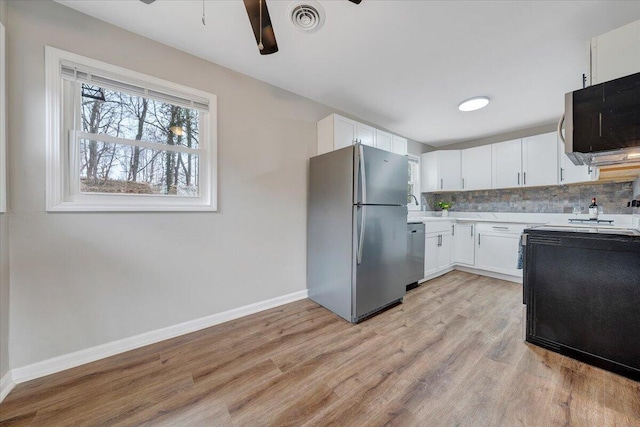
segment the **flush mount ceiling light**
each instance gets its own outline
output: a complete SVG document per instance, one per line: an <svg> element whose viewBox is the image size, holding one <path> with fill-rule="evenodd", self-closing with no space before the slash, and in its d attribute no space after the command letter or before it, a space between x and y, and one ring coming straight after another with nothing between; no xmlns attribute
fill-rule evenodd
<svg viewBox="0 0 640 427"><path fill-rule="evenodd" d="M476 96L478 97L473 97L465 100L460 103L458 107L459 110L464 112L473 111L480 109L488 105L490 101L488 97L484 96Z"/></svg>

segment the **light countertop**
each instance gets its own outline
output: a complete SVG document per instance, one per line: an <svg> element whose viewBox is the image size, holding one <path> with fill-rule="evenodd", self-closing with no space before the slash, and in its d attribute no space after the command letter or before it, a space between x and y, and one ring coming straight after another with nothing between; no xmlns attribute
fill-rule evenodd
<svg viewBox="0 0 640 427"><path fill-rule="evenodd" d="M536 225L568 225L570 218L586 218L586 215L562 214L532 213L513 213L491 212L450 212L449 217L444 217L440 216L440 212L428 212L410 211L408 217L408 222L419 223L435 222L440 221L487 223L506 223ZM626 228L640 229L640 219L637 215L609 214L600 215L600 219L609 220L614 220L613 224L601 224L600 227L605 226L610 226Z"/></svg>

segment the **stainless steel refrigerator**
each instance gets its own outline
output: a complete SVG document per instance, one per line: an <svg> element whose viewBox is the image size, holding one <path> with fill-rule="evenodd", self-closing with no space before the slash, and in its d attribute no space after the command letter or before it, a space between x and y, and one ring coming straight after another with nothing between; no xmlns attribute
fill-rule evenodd
<svg viewBox="0 0 640 427"><path fill-rule="evenodd" d="M384 308L402 300L406 290L405 273L407 266L407 217L408 157L359 144L352 146L310 158L310 171L308 210L307 279L309 298L351 322L356 323Z"/></svg>

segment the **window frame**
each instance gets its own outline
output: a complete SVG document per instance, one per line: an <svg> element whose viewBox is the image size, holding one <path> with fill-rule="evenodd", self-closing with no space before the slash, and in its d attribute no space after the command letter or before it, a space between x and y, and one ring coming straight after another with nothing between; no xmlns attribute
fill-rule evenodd
<svg viewBox="0 0 640 427"><path fill-rule="evenodd" d="M46 45L45 50L46 96L46 139L47 143L46 164L46 211L53 212L166 211L217 211L217 99L216 95L137 72L52 47ZM64 123L69 111L64 112L64 102L63 79L61 68L63 62L71 62L90 69L98 70L100 73L124 83L137 85L190 99L206 99L208 103L208 111L200 114L200 129L199 148L203 153L199 161L199 196L107 193L81 193L70 182L80 175L75 169L77 158L70 148L78 145L77 135L82 133L80 129L70 130L65 128ZM169 151L161 144L157 144L157 151ZM147 143L142 141L141 146Z"/></svg>
<svg viewBox="0 0 640 427"><path fill-rule="evenodd" d="M409 164L414 163L417 165L416 172L416 179L408 181L408 184L413 183L414 195L418 201L418 205L413 204L413 199L407 203L407 207L408 211L422 211L422 204L420 184L420 157L408 153Z"/></svg>
<svg viewBox="0 0 640 427"><path fill-rule="evenodd" d="M6 82L6 31L4 26L0 21L0 213L7 213L7 193L8 189L7 182L8 178L7 169L7 139L8 135L7 128L6 91L7 87Z"/></svg>

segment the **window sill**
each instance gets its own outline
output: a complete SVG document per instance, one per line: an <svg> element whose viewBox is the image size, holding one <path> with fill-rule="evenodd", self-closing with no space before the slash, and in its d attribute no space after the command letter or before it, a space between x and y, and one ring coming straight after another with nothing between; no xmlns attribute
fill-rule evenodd
<svg viewBox="0 0 640 427"><path fill-rule="evenodd" d="M84 202L76 202L66 201L47 207L47 212L213 212L217 211L216 205L208 204L194 204L160 202L152 204L128 203L106 203Z"/></svg>

